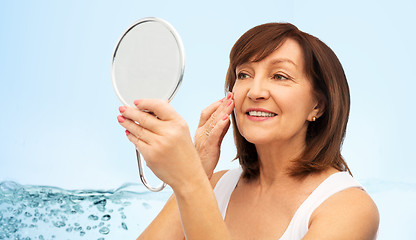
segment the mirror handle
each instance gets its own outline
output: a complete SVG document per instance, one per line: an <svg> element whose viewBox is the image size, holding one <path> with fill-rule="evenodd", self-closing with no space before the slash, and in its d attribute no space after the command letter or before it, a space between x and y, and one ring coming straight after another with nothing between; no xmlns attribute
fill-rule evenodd
<svg viewBox="0 0 416 240"><path fill-rule="evenodd" d="M166 185L163 181L161 185L157 187L153 187L148 184L147 179L146 179L144 174L143 163L140 156L140 152L136 149L136 153L139 170L140 179L147 189L154 192L158 192L164 189Z"/></svg>

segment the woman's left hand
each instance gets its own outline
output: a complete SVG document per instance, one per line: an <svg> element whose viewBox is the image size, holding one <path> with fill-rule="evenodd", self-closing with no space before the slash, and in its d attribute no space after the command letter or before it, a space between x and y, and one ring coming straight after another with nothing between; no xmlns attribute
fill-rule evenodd
<svg viewBox="0 0 416 240"><path fill-rule="evenodd" d="M119 108L121 115L117 117L119 122L126 130L127 137L135 146L143 156L147 165L154 173L158 177L163 181L171 186L175 191L175 188L185 186L191 182L200 178L199 173L205 175L197 152L192 141L187 124L183 118L179 115L167 101L155 99L143 99L135 102L136 107L124 106ZM156 117L150 113L155 113Z"/></svg>

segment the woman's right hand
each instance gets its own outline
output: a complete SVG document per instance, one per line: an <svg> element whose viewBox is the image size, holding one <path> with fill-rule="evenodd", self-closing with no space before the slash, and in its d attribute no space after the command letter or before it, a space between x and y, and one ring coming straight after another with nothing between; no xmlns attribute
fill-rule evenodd
<svg viewBox="0 0 416 240"><path fill-rule="evenodd" d="M232 112L234 107L233 94L228 92L227 97L212 104L202 111L198 127L194 140L195 146L201 160L204 169L209 179L210 179L218 162L220 154L220 147L223 139L230 125L230 121L229 116Z"/></svg>

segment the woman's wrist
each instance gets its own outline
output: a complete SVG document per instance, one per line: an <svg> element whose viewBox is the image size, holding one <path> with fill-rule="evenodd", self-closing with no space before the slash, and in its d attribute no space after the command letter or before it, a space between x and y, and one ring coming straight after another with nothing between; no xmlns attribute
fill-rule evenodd
<svg viewBox="0 0 416 240"><path fill-rule="evenodd" d="M197 192L201 189L205 187L210 187L212 190L209 180L212 175L211 173L211 176L207 175L205 171L201 169L198 171L194 172L193 176L192 178L188 178L183 182L179 185L175 186L171 186L173 190L176 197L179 198L179 197L184 198L190 194L196 193Z"/></svg>

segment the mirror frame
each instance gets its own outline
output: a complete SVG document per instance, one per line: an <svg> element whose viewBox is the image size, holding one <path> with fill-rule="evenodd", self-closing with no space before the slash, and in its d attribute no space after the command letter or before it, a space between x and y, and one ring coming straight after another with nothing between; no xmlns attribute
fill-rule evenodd
<svg viewBox="0 0 416 240"><path fill-rule="evenodd" d="M179 69L177 77L178 81L175 88L170 95L167 100L170 102L175 95L180 86L182 82L185 68L185 56L184 47L181 39L179 35L175 29L171 24L164 20L159 18L151 17L146 17L148 18L143 18L137 21L130 26L125 31L119 39L114 49L111 64L111 74L112 84L117 96L121 102L125 105L129 105L122 97L116 84L115 67L115 62L117 54L117 51L122 41L127 34L135 27L140 24L151 22L156 22L163 25L173 36L176 42L179 52L179 63L178 65ZM138 165L140 178L145 187L154 192L158 192L164 189L167 184L163 182L160 186L156 187L152 187L148 182L144 174L144 169L142 160L140 152L136 149L136 154Z"/></svg>

